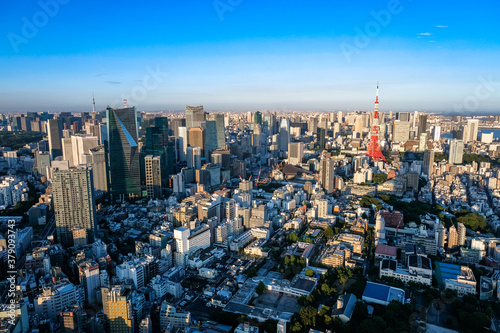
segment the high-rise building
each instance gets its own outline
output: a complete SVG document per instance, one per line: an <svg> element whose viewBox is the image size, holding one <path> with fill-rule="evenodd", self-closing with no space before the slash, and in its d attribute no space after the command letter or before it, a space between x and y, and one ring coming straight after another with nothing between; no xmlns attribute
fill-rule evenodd
<svg viewBox="0 0 500 333"><path fill-rule="evenodd" d="M477 119L467 119L467 124L464 128L463 133L463 139L464 143L466 143L472 141L477 141L478 136L478 132L479 120Z"/></svg>
<svg viewBox="0 0 500 333"><path fill-rule="evenodd" d="M98 137L94 136L84 135L79 134L71 137L72 153L73 157L70 161L70 166L75 166L83 164L83 155L89 153L90 149L98 146Z"/></svg>
<svg viewBox="0 0 500 333"><path fill-rule="evenodd" d="M137 114L135 107L129 107L131 108L117 109L108 108L106 111L108 131L109 177L111 194L120 197L130 196L137 197L141 196L140 166L138 139Z"/></svg>
<svg viewBox="0 0 500 333"><path fill-rule="evenodd" d="M422 136L420 135L427 132L427 114L420 114L418 117L418 137Z"/></svg>
<svg viewBox="0 0 500 333"><path fill-rule="evenodd" d="M419 151L425 151L427 148L427 133L423 132L425 133L421 133L419 139Z"/></svg>
<svg viewBox="0 0 500 333"><path fill-rule="evenodd" d="M175 165L174 161L176 160L175 149L175 139L169 136L168 121L168 117L156 117L150 120L150 126L146 127L145 132L144 144L141 153L142 158L148 155L156 156L160 158L161 166L160 164L162 186L167 186L167 180L170 175L175 173ZM146 177L145 173L142 173L142 177ZM145 168L141 169L145 171Z"/></svg>
<svg viewBox="0 0 500 333"><path fill-rule="evenodd" d="M205 157L208 162L212 152L218 148L217 143L218 145L217 138L217 121L207 120L205 123Z"/></svg>
<svg viewBox="0 0 500 333"><path fill-rule="evenodd" d="M187 166L188 168L192 168L196 170L200 170L201 168L202 151L200 147L188 147L186 156Z"/></svg>
<svg viewBox="0 0 500 333"><path fill-rule="evenodd" d="M289 119L285 118L282 118L281 121L280 125L279 138L279 150L285 152L288 150L288 144L290 141L290 123Z"/></svg>
<svg viewBox="0 0 500 333"><path fill-rule="evenodd" d="M185 191L185 184L184 175L182 172L171 176L173 177L172 178L172 184L173 192L176 193L184 193Z"/></svg>
<svg viewBox="0 0 500 333"><path fill-rule="evenodd" d="M325 149L325 145L326 141L325 142L326 130L323 128L319 128L318 126L317 131L317 141L319 149Z"/></svg>
<svg viewBox="0 0 500 333"><path fill-rule="evenodd" d="M291 142L290 144L289 142L288 157L288 163L293 165L297 165L302 163L302 161L304 153L304 143L302 142Z"/></svg>
<svg viewBox="0 0 500 333"><path fill-rule="evenodd" d="M215 121L216 125L216 135L217 149L225 149L226 144L225 131L225 119L224 114L221 114L211 113L207 115L207 120L211 121Z"/></svg>
<svg viewBox="0 0 500 333"><path fill-rule="evenodd" d="M205 152L206 148L206 142L205 137L206 139L205 133L206 133L205 129L203 129L199 127L194 127L189 129L188 136L188 142L189 146L194 147L198 147L202 149L202 154Z"/></svg>
<svg viewBox="0 0 500 333"><path fill-rule="evenodd" d="M50 155L52 159L63 155L61 143L62 135L62 122L60 118L56 119L49 119L47 122L47 130L49 145L49 149Z"/></svg>
<svg viewBox="0 0 500 333"><path fill-rule="evenodd" d="M203 106L186 106L185 109L186 122L186 126L188 129L194 127L201 127L201 123L205 121L206 119L206 113L204 110Z"/></svg>
<svg viewBox="0 0 500 333"><path fill-rule="evenodd" d="M188 134L187 127L179 127L178 129L179 135L177 139L176 140L178 155L178 160L182 162L186 162L186 156L188 144Z"/></svg>
<svg viewBox="0 0 500 333"><path fill-rule="evenodd" d="M440 125L436 125L435 127L434 125L433 132L433 141L439 141L441 137L441 127Z"/></svg>
<svg viewBox="0 0 500 333"><path fill-rule="evenodd" d="M433 166L434 164L435 152L432 150L425 150L424 155L424 164L423 173L428 176L432 175Z"/></svg>
<svg viewBox="0 0 500 333"><path fill-rule="evenodd" d="M262 113L260 111L256 111L253 115L253 123L256 124L262 124Z"/></svg>
<svg viewBox="0 0 500 333"><path fill-rule="evenodd" d="M147 195L148 199L155 198L160 198L162 195L162 184L161 163L161 159L159 156L147 155L145 158L145 175Z"/></svg>
<svg viewBox="0 0 500 333"><path fill-rule="evenodd" d="M393 126L392 141L397 142L405 142L409 140L410 125L409 121L396 120L393 122Z"/></svg>
<svg viewBox="0 0 500 333"><path fill-rule="evenodd" d="M334 175L335 169L334 164L334 160L333 160L329 158L322 158L320 161L320 168L319 179L322 186L326 193L332 193L334 189Z"/></svg>
<svg viewBox="0 0 500 333"><path fill-rule="evenodd" d="M93 304L97 303L97 297L96 292L101 286L100 281L99 266L96 261L90 260L86 260L78 264L79 274L80 280L80 284L83 288L85 292L85 299L89 304Z"/></svg>
<svg viewBox="0 0 500 333"><path fill-rule="evenodd" d="M42 176L47 176L47 169L50 165L50 154L45 152L37 151L35 155L35 159L36 167L38 174Z"/></svg>
<svg viewBox="0 0 500 333"><path fill-rule="evenodd" d="M85 229L87 234L87 243L92 243L96 232L95 213L95 206L93 176L91 168L85 167L79 167L66 170L55 171L52 180L53 196L57 236L62 245L70 247L74 245L73 238L73 230L77 227L81 227Z"/></svg>
<svg viewBox="0 0 500 333"><path fill-rule="evenodd" d="M448 238L448 243L447 245L448 249L451 249L458 246L458 234L456 229L455 226L451 226L449 229Z"/></svg>
<svg viewBox="0 0 500 333"><path fill-rule="evenodd" d="M135 324L133 314L132 291L121 286L114 286L110 288L106 287L101 288L104 318L108 321L109 330L110 332L133 333Z"/></svg>
<svg viewBox="0 0 500 333"><path fill-rule="evenodd" d="M458 223L458 244L459 246L463 246L465 244L466 236L466 228L464 224L462 223Z"/></svg>
<svg viewBox="0 0 500 333"><path fill-rule="evenodd" d="M103 144L94 148L90 149L89 153L89 157L87 165L91 166L92 168L94 180L94 186L96 190L100 190L106 192L108 191L108 177L106 156L105 147Z"/></svg>
<svg viewBox="0 0 500 333"><path fill-rule="evenodd" d="M461 140L454 139L450 141L449 156L449 163L452 164L460 164L463 162L464 142L465 141Z"/></svg>
<svg viewBox="0 0 500 333"><path fill-rule="evenodd" d="M169 134L174 136L176 138L180 137L179 136L179 127L186 127L186 119L184 118L175 118L171 119L171 124Z"/></svg>
<svg viewBox="0 0 500 333"><path fill-rule="evenodd" d="M396 115L396 120L399 120L405 122L409 122L410 120L410 113L408 112L397 112Z"/></svg>

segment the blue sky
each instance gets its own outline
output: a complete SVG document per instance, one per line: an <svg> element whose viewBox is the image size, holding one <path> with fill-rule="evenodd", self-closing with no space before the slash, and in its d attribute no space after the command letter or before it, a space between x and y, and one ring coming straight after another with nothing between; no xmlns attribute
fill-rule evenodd
<svg viewBox="0 0 500 333"><path fill-rule="evenodd" d="M94 91L97 109L120 105L124 96L140 110L182 110L186 104L203 104L207 110L372 110L376 81L381 81L380 110L385 111L431 111L467 113L485 111L500 112L500 23L498 16L500 5L497 1L485 0L466 5L455 1L360 1L352 2L324 1L304 2L247 0L171 1L145 1L139 6L136 1L80 1L74 0L22 1L4 0L0 5L0 112L36 111L88 111L91 107L91 98Z"/></svg>

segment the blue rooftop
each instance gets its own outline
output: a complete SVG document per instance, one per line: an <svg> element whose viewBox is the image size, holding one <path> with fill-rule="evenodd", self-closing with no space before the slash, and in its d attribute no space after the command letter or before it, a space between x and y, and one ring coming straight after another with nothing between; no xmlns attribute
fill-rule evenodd
<svg viewBox="0 0 500 333"><path fill-rule="evenodd" d="M385 302L388 298L390 291L390 287L386 285L379 284L371 282L367 282L365 289L363 293L363 297L367 297L380 300Z"/></svg>

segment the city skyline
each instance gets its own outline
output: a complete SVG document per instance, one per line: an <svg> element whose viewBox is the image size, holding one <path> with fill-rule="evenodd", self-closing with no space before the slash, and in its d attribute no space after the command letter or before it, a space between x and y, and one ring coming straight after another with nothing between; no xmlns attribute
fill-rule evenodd
<svg viewBox="0 0 500 333"><path fill-rule="evenodd" d="M242 111L262 109L307 111L372 110L375 81L380 80L380 111L420 111L452 113L498 113L500 109L500 71L496 65L500 52L495 9L498 5L483 1L472 7L458 7L449 3L394 1L372 3L367 1L359 2L356 6L322 1L315 5L296 7L282 1L272 3L219 0L190 6L169 2L140 7L126 1L119 6L91 1L85 4L55 0L46 2L8 3L0 27L4 33L0 46L0 66L4 75L0 84L1 112L44 111L91 111L94 93L97 111L108 107L121 107L124 97L141 111L182 110L185 105L205 105L207 110Z"/></svg>

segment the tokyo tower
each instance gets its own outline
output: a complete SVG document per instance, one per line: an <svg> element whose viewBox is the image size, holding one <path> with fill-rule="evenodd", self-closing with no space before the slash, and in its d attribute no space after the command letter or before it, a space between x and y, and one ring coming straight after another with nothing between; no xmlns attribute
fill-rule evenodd
<svg viewBox="0 0 500 333"><path fill-rule="evenodd" d="M379 85L377 81L377 91L375 104L374 111L373 122L371 131L370 136L370 140L366 154L374 159L375 162L381 159L385 162L387 161L381 151L379 143L379 119L378 115L379 103L378 101Z"/></svg>

